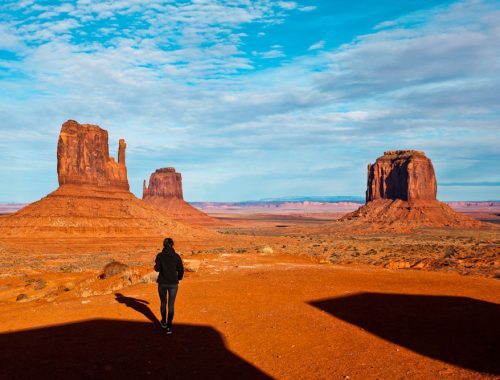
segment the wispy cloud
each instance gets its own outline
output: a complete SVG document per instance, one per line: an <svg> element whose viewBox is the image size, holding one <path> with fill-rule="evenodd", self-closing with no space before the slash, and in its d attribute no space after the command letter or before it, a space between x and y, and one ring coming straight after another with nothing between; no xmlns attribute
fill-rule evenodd
<svg viewBox="0 0 500 380"><path fill-rule="evenodd" d="M278 1L278 5L283 8L286 9L291 10L297 8L297 3L292 1Z"/></svg>
<svg viewBox="0 0 500 380"><path fill-rule="evenodd" d="M325 42L326 41L323 40L319 41L310 46L308 49L310 51L316 50L324 48L325 44Z"/></svg>

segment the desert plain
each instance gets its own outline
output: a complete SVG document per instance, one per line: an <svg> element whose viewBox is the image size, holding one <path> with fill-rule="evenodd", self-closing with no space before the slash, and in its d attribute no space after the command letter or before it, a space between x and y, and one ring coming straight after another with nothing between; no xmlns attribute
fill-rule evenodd
<svg viewBox="0 0 500 380"><path fill-rule="evenodd" d="M437 186L431 161L420 151L388 151L369 167L367 204L347 202L270 202L241 204L219 203L188 204L182 197L182 175L169 167L155 170L141 200L129 192L123 139L119 143L118 162L109 156L106 130L69 120L62 126L57 152L59 188L39 201L26 206L4 205L0 219L0 379L91 379L158 378L232 379L236 378L319 379L365 379L498 378L500 374L500 235L498 202L445 204L436 200ZM159 305L153 261L166 236L172 236L186 268L177 299L173 335L166 335L159 325Z"/></svg>
<svg viewBox="0 0 500 380"><path fill-rule="evenodd" d="M26 238L1 238L0 287L2 379L19 378L143 378L163 376L167 373L169 378L359 378L496 378L499 374L498 340L500 332L499 231L492 226L477 230L446 228L425 228L415 233L374 232L370 233L343 232L335 223L336 213L261 213L249 208L234 215L222 209L214 213L224 226L211 228L214 233L207 240L180 241L176 244L188 271L180 286L173 335L167 337L158 326L159 302L151 262L161 246L162 237ZM101 278L104 266L114 260L129 266L123 271L106 279Z"/></svg>

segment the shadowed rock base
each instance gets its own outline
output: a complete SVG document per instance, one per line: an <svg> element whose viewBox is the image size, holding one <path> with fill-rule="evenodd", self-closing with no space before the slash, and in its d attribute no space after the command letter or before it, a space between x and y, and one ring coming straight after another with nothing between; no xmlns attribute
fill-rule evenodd
<svg viewBox="0 0 500 380"><path fill-rule="evenodd" d="M390 230L396 232L400 231L405 232L420 227L461 227L476 228L481 227L482 223L455 211L445 204L436 200L432 201L419 201L409 202L400 200L381 199L369 202L355 211L342 217L340 221L347 222L351 227L356 228L372 230Z"/></svg>

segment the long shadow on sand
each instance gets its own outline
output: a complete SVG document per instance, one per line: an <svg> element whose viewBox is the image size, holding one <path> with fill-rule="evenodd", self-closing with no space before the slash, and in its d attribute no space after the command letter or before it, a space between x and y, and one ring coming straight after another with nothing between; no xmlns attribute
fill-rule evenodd
<svg viewBox="0 0 500 380"><path fill-rule="evenodd" d="M484 301L463 297L370 293L362 293L343 297L312 301L308 303L338 318L362 328L375 335L426 356L465 368L497 375L500 374L500 356L499 352L500 332L500 305Z"/></svg>
<svg viewBox="0 0 500 380"><path fill-rule="evenodd" d="M115 293L115 300L119 303L126 305L128 307L133 309L142 314L147 318L154 323L159 324L160 322L158 319L148 306L149 302L144 300L126 296L120 293Z"/></svg>
<svg viewBox="0 0 500 380"><path fill-rule="evenodd" d="M157 323L149 323L115 320L105 320L97 319L83 322L0 334L0 379L144 379L271 379L266 374L231 352L226 347L222 336L212 327L180 324L174 324L174 334L167 336ZM146 305L145 301L117 294L117 300L138 311L157 322L156 317Z"/></svg>

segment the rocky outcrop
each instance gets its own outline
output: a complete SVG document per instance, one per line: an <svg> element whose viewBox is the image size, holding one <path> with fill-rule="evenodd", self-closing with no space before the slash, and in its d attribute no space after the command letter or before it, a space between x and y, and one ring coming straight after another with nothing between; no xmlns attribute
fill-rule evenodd
<svg viewBox="0 0 500 380"><path fill-rule="evenodd" d="M412 150L399 150L395 151L386 151L383 156L378 158L374 164L368 165L368 179L366 195L366 203L378 199L389 199L394 200L399 199L404 201L427 200L436 200L437 185L433 166L431 160L427 158L423 152Z"/></svg>
<svg viewBox="0 0 500 380"><path fill-rule="evenodd" d="M108 133L97 125L83 124L70 120L63 124L59 138L57 149L59 188L45 197L0 220L0 236L30 237L39 236L52 238L56 237L103 236L107 237L160 236L168 235L175 238L190 239L194 237L211 236L211 232L202 228L189 226L174 220L161 211L135 197L129 190L125 157L126 144L124 140L119 141L118 162L109 156Z"/></svg>
<svg viewBox="0 0 500 380"><path fill-rule="evenodd" d="M341 222L347 222L349 226L359 229L406 231L421 227L479 227L481 223L455 211L447 205L436 200L437 184L433 166L431 161L423 152L412 150L398 150L396 151L388 151L373 164L368 165L368 172L366 198L366 204L355 211L341 218Z"/></svg>
<svg viewBox="0 0 500 380"><path fill-rule="evenodd" d="M183 199L182 182L182 177L181 173L177 173L173 167L159 168L153 173L151 174L148 187L146 187L146 179L143 183L143 200L154 196L168 198L173 197Z"/></svg>
<svg viewBox="0 0 500 380"><path fill-rule="evenodd" d="M123 189L128 190L129 186L127 176L127 171L125 163L125 153L126 145L123 139L119 140L118 163L113 158L109 156L108 135L107 131L102 129L98 125L84 124L80 124L73 120L69 120L62 125L57 148L57 166L59 185L71 184L82 185L91 185L99 187Z"/></svg>
<svg viewBox="0 0 500 380"><path fill-rule="evenodd" d="M173 167L167 167L158 169L150 176L148 187L145 179L143 183L143 201L156 207L164 211L166 215L176 220L190 224L209 226L220 226L224 224L195 208L183 200L182 179L181 173L177 173Z"/></svg>

